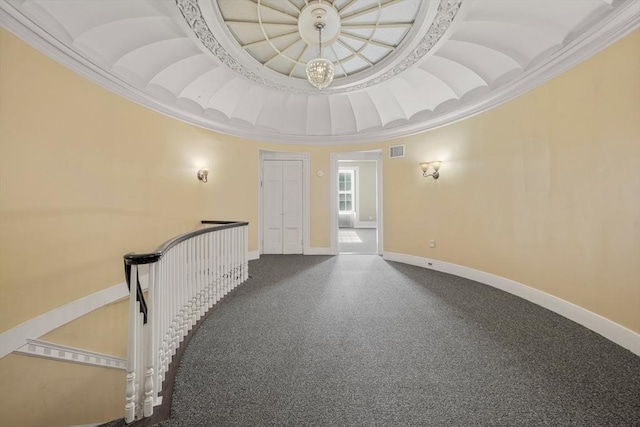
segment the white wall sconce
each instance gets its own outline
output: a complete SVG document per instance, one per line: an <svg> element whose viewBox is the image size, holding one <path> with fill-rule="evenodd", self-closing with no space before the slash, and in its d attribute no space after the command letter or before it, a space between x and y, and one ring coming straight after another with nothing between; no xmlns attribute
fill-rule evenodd
<svg viewBox="0 0 640 427"><path fill-rule="evenodd" d="M432 177L437 180L439 177L439 170L441 166L442 161L437 161L429 163L429 162L420 163L420 166L423 172L423 177ZM430 174L428 172L430 164L434 171L434 172Z"/></svg>
<svg viewBox="0 0 640 427"><path fill-rule="evenodd" d="M209 169L207 168L200 168L202 169L198 170L197 175L198 179L205 183L208 181L208 177Z"/></svg>

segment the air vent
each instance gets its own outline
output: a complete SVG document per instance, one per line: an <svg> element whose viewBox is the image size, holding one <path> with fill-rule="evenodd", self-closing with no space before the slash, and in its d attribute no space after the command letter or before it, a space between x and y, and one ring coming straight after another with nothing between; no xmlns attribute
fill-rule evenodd
<svg viewBox="0 0 640 427"><path fill-rule="evenodd" d="M399 158L404 157L404 145L396 145L398 146L393 146L389 147L389 158Z"/></svg>

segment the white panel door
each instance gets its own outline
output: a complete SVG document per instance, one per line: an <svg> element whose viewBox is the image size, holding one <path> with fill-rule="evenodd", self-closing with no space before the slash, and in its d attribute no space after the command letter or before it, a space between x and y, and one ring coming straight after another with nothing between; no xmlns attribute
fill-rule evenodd
<svg viewBox="0 0 640 427"><path fill-rule="evenodd" d="M298 160L287 161L265 160L263 164L263 254L303 254L302 193L302 161Z"/></svg>
<svg viewBox="0 0 640 427"><path fill-rule="evenodd" d="M303 247L302 243L303 239L302 208L302 161L283 161L283 254L299 254L303 253Z"/></svg>
<svg viewBox="0 0 640 427"><path fill-rule="evenodd" d="M283 254L283 241L282 236L283 232L282 219L283 215L282 204L283 190L282 161L264 161L263 168L263 254Z"/></svg>

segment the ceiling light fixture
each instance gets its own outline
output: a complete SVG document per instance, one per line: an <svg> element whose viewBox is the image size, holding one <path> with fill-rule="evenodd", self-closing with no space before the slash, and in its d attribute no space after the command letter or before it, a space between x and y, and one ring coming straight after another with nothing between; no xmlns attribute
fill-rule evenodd
<svg viewBox="0 0 640 427"><path fill-rule="evenodd" d="M314 27L318 32L319 41L318 58L309 61L306 66L306 72L308 80L311 84L320 90L328 86L332 83L335 71L333 63L329 60L322 58L322 31L325 27L326 10L319 8L314 10L313 9L314 21Z"/></svg>

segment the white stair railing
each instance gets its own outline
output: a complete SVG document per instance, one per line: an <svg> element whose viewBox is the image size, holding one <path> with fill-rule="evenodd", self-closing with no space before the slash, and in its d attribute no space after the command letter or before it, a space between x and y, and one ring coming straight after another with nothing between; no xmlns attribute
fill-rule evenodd
<svg viewBox="0 0 640 427"><path fill-rule="evenodd" d="M129 327L125 419L128 423L153 415L153 407L162 403L160 392L169 366L181 343L198 321L219 301L228 293L248 278L248 222L201 221L207 227L176 237L163 244L154 253L140 254L128 254L124 256L126 280L130 290ZM147 293L145 297L139 281L139 267L147 264L149 269Z"/></svg>

